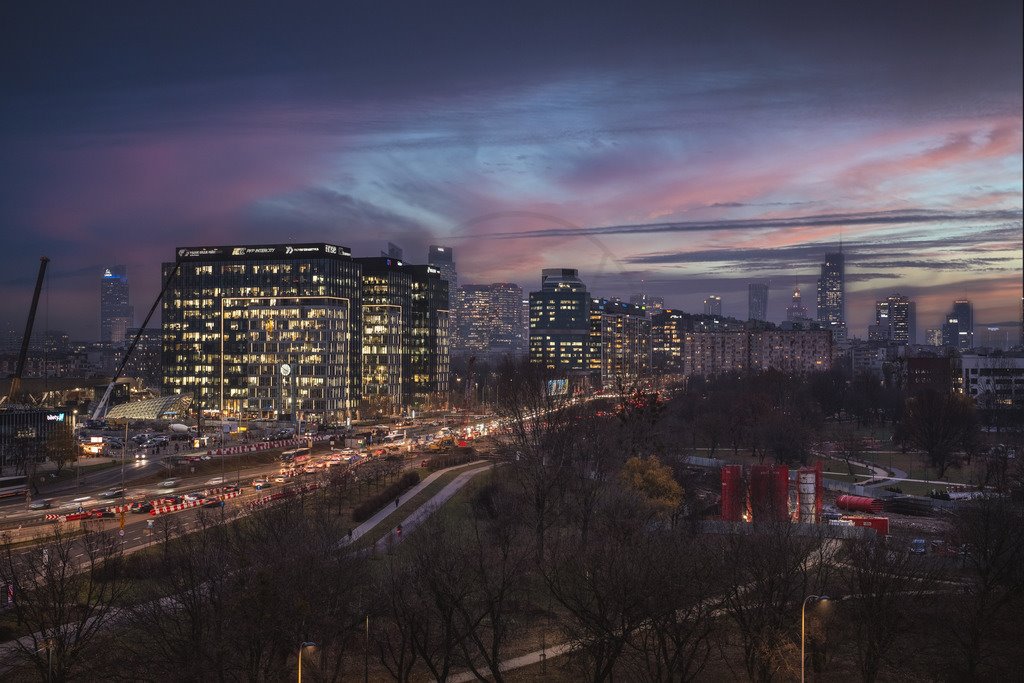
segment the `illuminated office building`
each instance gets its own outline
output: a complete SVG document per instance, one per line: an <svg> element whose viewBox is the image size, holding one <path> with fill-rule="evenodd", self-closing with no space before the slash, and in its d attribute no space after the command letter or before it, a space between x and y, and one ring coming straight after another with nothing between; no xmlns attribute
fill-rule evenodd
<svg viewBox="0 0 1024 683"><path fill-rule="evenodd" d="M593 378L603 388L626 387L648 373L651 365L651 322L642 306L604 299L594 298L590 304L590 341L588 351L588 365Z"/></svg>
<svg viewBox="0 0 1024 683"><path fill-rule="evenodd" d="M952 309L947 315L942 327L942 345L964 351L974 348L974 324L973 305L969 300L955 300Z"/></svg>
<svg viewBox="0 0 1024 683"><path fill-rule="evenodd" d="M579 374L588 371L588 350L590 335L590 296L576 269L542 269L541 289L529 294L530 309L529 356L531 362L554 371Z"/></svg>
<svg viewBox="0 0 1024 683"><path fill-rule="evenodd" d="M845 258L842 252L826 253L824 262L821 264L820 275L817 285L817 320L833 332L833 339L838 342L846 341L847 333L845 311Z"/></svg>
<svg viewBox="0 0 1024 683"><path fill-rule="evenodd" d="M361 270L347 248L322 243L316 244L187 247L176 250L180 268L162 301L163 388L170 393L192 393L201 409L249 419L283 419L334 422L354 415L361 392ZM165 262L162 274L169 276L175 264Z"/></svg>
<svg viewBox="0 0 1024 683"><path fill-rule="evenodd" d="M100 281L100 342L116 343L124 341L127 335L127 330L134 325L134 315L133 308L129 303L129 286L126 268L123 264L105 268Z"/></svg>

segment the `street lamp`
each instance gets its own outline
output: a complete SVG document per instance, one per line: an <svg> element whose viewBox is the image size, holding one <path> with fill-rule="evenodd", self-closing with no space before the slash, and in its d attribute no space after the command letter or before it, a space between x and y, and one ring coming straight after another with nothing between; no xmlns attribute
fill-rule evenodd
<svg viewBox="0 0 1024 683"><path fill-rule="evenodd" d="M805 646L806 624L806 607L809 601L819 602L827 605L830 599L827 595L807 595L803 601L801 611L801 683L805 682Z"/></svg>
<svg viewBox="0 0 1024 683"><path fill-rule="evenodd" d="M316 647L317 643L310 641L301 643L298 653L298 683L301 683L302 679L302 659L303 651L308 647Z"/></svg>

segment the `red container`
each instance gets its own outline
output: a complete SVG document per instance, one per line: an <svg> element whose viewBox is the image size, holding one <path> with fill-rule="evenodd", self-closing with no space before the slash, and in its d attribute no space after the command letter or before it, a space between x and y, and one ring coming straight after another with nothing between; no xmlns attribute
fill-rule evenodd
<svg viewBox="0 0 1024 683"><path fill-rule="evenodd" d="M772 517L772 510L771 499L772 485L771 472L769 466L763 465L752 465L750 469L749 496L751 517L752 521L759 522L769 521Z"/></svg>
<svg viewBox="0 0 1024 683"><path fill-rule="evenodd" d="M887 536L889 531L889 519L884 517L846 517L845 519L852 521L853 525L859 527L868 527L874 529L880 536Z"/></svg>
<svg viewBox="0 0 1024 683"><path fill-rule="evenodd" d="M789 471L787 466L783 465L777 465L772 468L772 489L771 493L772 499L773 519L776 521L788 521L790 516L789 513Z"/></svg>
<svg viewBox="0 0 1024 683"><path fill-rule="evenodd" d="M844 494L837 497L836 505L841 509L869 513L877 513L882 511L882 503L878 499L867 497Z"/></svg>
<svg viewBox="0 0 1024 683"><path fill-rule="evenodd" d="M726 465L722 467L721 474L722 489L721 494L721 515L723 520L733 522L740 521L742 512L741 503L742 469L740 465Z"/></svg>

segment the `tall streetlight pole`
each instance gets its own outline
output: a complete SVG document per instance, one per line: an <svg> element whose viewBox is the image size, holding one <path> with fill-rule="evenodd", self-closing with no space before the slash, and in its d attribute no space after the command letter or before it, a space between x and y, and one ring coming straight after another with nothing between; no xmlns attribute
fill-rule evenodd
<svg viewBox="0 0 1024 683"><path fill-rule="evenodd" d="M308 647L316 647L317 644L314 642L308 641L301 644L298 653L298 683L301 683L302 679L302 659L303 651Z"/></svg>
<svg viewBox="0 0 1024 683"><path fill-rule="evenodd" d="M826 595L807 595L802 603L801 612L801 683L805 683L805 646L806 624L806 607L809 601L827 603L830 598Z"/></svg>

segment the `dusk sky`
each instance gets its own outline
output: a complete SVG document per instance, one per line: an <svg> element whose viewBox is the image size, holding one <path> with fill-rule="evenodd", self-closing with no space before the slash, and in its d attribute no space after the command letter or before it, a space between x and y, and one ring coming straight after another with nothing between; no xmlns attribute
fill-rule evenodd
<svg viewBox="0 0 1024 683"><path fill-rule="evenodd" d="M6 3L0 13L4 85L0 111L0 320L23 325L40 255L51 257L47 297L38 324L86 339L99 337L99 279L103 266L126 263L139 323L159 289L159 263L173 258L175 246L326 241L351 247L355 255L376 255L389 240L404 247L407 261L422 262L430 242L454 246L461 283L512 281L535 290L543 267L577 267L595 295L627 297L641 291L664 297L669 306L697 312L706 294L720 294L725 314L746 318L748 282L771 280L770 319L781 320L795 281L811 306L819 262L842 241L846 257L850 333L864 338L875 299L899 291L917 300L919 341L960 296L974 300L978 324L1018 324L1022 290L1022 2L626 2L356 2L352 3L103 2Z"/></svg>

